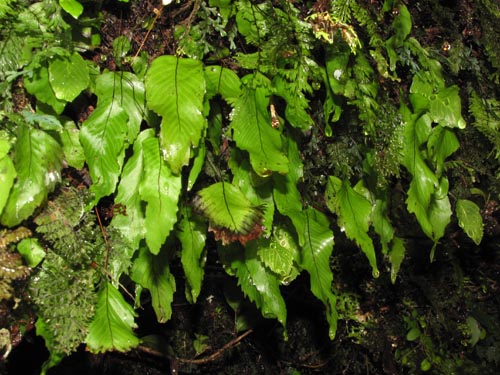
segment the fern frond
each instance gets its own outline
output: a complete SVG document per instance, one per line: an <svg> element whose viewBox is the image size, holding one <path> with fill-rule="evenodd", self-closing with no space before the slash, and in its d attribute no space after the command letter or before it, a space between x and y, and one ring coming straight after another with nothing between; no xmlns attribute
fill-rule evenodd
<svg viewBox="0 0 500 375"><path fill-rule="evenodd" d="M474 122L472 123L475 128L488 138L494 147L496 160L500 158L500 102L494 98L488 99L480 98L474 90L470 98L469 111L475 118Z"/></svg>

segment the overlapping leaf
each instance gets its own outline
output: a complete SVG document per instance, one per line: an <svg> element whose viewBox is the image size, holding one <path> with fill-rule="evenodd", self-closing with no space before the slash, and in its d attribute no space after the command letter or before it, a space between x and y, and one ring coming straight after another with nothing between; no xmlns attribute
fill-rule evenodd
<svg viewBox="0 0 500 375"><path fill-rule="evenodd" d="M328 182L326 193L326 202L330 210L336 213L338 217L339 226L344 230L347 237L355 241L365 254L368 259L371 266L374 277L378 277L379 272L377 267L376 256L373 242L368 233L371 220L372 206L369 200L359 193L354 190L347 181L343 181L336 177L330 175Z"/></svg>
<svg viewBox="0 0 500 375"><path fill-rule="evenodd" d="M48 67L49 81L56 98L67 102L71 102L89 85L89 72L87 64L79 54L75 52L71 55L67 56L57 56L50 62Z"/></svg>
<svg viewBox="0 0 500 375"><path fill-rule="evenodd" d="M183 211L183 216L179 224L179 228L177 234L182 246L181 260L186 278L186 289L185 293L188 301L195 303L201 291L202 283L204 275L204 267L206 259L205 249L206 233L207 229L205 224L200 220L196 220L186 207Z"/></svg>
<svg viewBox="0 0 500 375"><path fill-rule="evenodd" d="M282 145L280 132L272 127L270 114L268 109L269 105L268 90L261 87L254 88L244 87L240 96L232 102L233 108L233 115L231 125L235 142L239 148L248 152L250 156L251 164L255 172L261 176L267 176L275 172L282 174L287 173L289 169L288 164L288 160L282 151Z"/></svg>
<svg viewBox="0 0 500 375"><path fill-rule="evenodd" d="M177 221L178 201L182 185L181 176L173 175L167 164L161 157L159 143L157 137L150 137L143 140L143 156L144 170L142 180L139 186L139 193L142 200L147 203L145 214L145 236L146 242L150 250L154 254L158 254L162 245L173 228L174 225Z"/></svg>
<svg viewBox="0 0 500 375"><path fill-rule="evenodd" d="M202 190L198 194L199 198L197 203L199 207L215 226L226 228L235 233L244 234L248 234L261 219L261 212L259 208L254 206L242 192L242 191L235 186L225 182L218 182Z"/></svg>
<svg viewBox="0 0 500 375"><path fill-rule="evenodd" d="M263 264L258 259L256 246L248 246L243 253L227 248L221 249L221 258L224 264L232 269L238 279L238 283L244 293L261 311L263 316L267 318L276 318L285 328L286 324L286 306L279 288L280 283L277 277L273 273L269 272Z"/></svg>
<svg viewBox="0 0 500 375"><path fill-rule="evenodd" d="M139 130L140 122L142 121L144 104L144 90L140 82L130 73L121 74L110 72L99 76L96 82L96 94L98 98L98 103L96 108L82 126L80 133L80 139L83 147L92 182L91 191L95 194L94 202L105 196L112 194L115 190L122 168L126 149L129 143L133 142Z"/></svg>
<svg viewBox="0 0 500 375"><path fill-rule="evenodd" d="M135 335L132 329L136 327L134 320L134 312L132 308L124 299L118 290L111 283L107 282L102 285L98 295L98 299L94 318L90 325L86 341L88 349L94 353L99 353L112 350L122 351L126 351L135 347L139 344L139 340Z"/></svg>
<svg viewBox="0 0 500 375"><path fill-rule="evenodd" d="M0 216L9 196L12 187L14 183L15 178L17 174L12 161L8 155L10 147L9 141L0 138Z"/></svg>
<svg viewBox="0 0 500 375"><path fill-rule="evenodd" d="M181 188L181 177L173 175L165 161L161 157L158 139L155 136L153 128L144 131L138 136L133 148L133 154L128 160L123 169L116 199L116 203L121 205L125 212L117 213L113 219L112 225L120 230L123 235L136 247L139 245L140 240L145 238L150 251L154 254L158 254L162 246L177 220L178 201Z"/></svg>
<svg viewBox="0 0 500 375"><path fill-rule="evenodd" d="M164 323L170 319L172 312L171 305L176 287L174 276L170 273L168 259L165 252L155 256L145 248L141 248L139 255L134 262L131 273L131 278L138 284L144 288L148 289L151 295L152 303L158 322Z"/></svg>
<svg viewBox="0 0 500 375"><path fill-rule="evenodd" d="M146 77L146 87L148 106L162 117L162 121L160 137L163 156L174 173L179 174L183 166L189 163L191 148L198 146L206 121L203 115L203 105L205 93L205 80L202 63L196 60L178 58L174 56L161 56L153 61Z"/></svg>
<svg viewBox="0 0 500 375"><path fill-rule="evenodd" d="M17 172L17 178L14 185L10 191L10 195L5 205L1 220L2 225L9 226L13 226L17 225L30 216L34 211L38 207L45 201L49 193L52 192L58 182L60 182L60 172L62 164L63 153L61 147L57 141L44 131L34 129L30 129L26 126L20 126L17 141L14 147L14 165ZM10 172L10 179L12 176L12 172Z"/></svg>
<svg viewBox="0 0 500 375"><path fill-rule="evenodd" d="M329 228L329 223L326 217L318 211L308 207L305 211L289 211L289 215L296 229L302 250L299 265L309 273L310 279L311 290L316 297L323 302L326 308L326 315L329 326L329 335L332 340L335 337L337 328L338 315L336 307L336 297L332 291L333 275L330 266L330 257L333 251L334 239L333 233Z"/></svg>

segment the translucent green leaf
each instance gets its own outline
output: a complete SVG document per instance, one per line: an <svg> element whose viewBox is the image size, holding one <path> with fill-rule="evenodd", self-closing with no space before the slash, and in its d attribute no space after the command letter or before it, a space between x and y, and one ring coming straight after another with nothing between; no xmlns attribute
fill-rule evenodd
<svg viewBox="0 0 500 375"><path fill-rule="evenodd" d="M41 66L33 70L32 74L25 76L24 80L24 84L26 88L29 93L36 96L37 100L50 106L54 110L56 114L61 114L65 107L67 102L63 100L57 98L49 81L49 75L48 68L44 66Z"/></svg>
<svg viewBox="0 0 500 375"><path fill-rule="evenodd" d="M23 240L17 244L17 248L18 252L22 255L27 265L32 268L36 267L44 258L46 254L45 250L36 238L28 238Z"/></svg>
<svg viewBox="0 0 500 375"><path fill-rule="evenodd" d="M73 0L59 0L61 7L73 17L76 19L82 14L83 10L83 5L78 2L79 1Z"/></svg>
<svg viewBox="0 0 500 375"><path fill-rule="evenodd" d="M171 304L173 300L173 295L176 289L175 277L170 273L168 259L166 253L162 252L156 256L150 253L147 248L141 248L138 256L134 262L131 273L131 278L142 287L149 290L152 299L152 303L158 322L163 323L167 322L170 318L172 313Z"/></svg>
<svg viewBox="0 0 500 375"><path fill-rule="evenodd" d="M300 250L293 236L289 233L287 229L281 226L274 226L273 235L268 239L264 238L260 238L247 246L257 246L257 254L264 265L279 276L283 283L288 284L297 274L294 265L299 259Z"/></svg>
<svg viewBox="0 0 500 375"><path fill-rule="evenodd" d="M201 143L198 148L194 149L194 156L192 166L189 172L188 180L187 185L187 190L190 192L196 182L199 175L202 171L205 165L206 147L204 143Z"/></svg>
<svg viewBox="0 0 500 375"><path fill-rule="evenodd" d="M108 282L105 282L99 290L95 316L89 327L88 334L86 338L87 348L94 353L99 353L112 350L122 351L123 352L131 349L135 347L139 344L139 339L134 335L133 330L136 326L134 319L134 312L132 308L124 299L120 292Z"/></svg>
<svg viewBox="0 0 500 375"><path fill-rule="evenodd" d="M203 222L192 215L186 207L183 211L183 216L179 224L177 234L182 246L181 261L186 278L186 288L185 292L187 300L191 303L195 303L201 291L202 283L204 275L204 267L206 260L205 244L207 228Z"/></svg>
<svg viewBox="0 0 500 375"><path fill-rule="evenodd" d="M17 225L30 216L34 211L38 207L45 201L48 195L55 187L59 183L61 178L60 173L63 155L61 146L49 135L41 130L33 129L29 129L25 126L20 126L17 141L14 147L14 165L17 172L17 178L15 183L11 190L1 218L1 224L9 227Z"/></svg>
<svg viewBox="0 0 500 375"><path fill-rule="evenodd" d="M319 211L309 208L304 211L289 212L289 215L296 229L299 239L299 244L301 247L299 265L309 273L310 279L311 291L318 299L324 303L326 310L326 315L329 326L329 336L333 340L336 334L337 327L338 315L336 308L336 297L332 292L333 275L330 266L330 257L333 251L334 239L333 233L329 228L329 223L326 217Z"/></svg>
<svg viewBox="0 0 500 375"><path fill-rule="evenodd" d="M225 265L231 268L238 278L238 283L245 295L261 310L262 314L265 318L276 318L285 328L286 324L286 306L279 288L280 283L275 275L268 271L262 263L258 259L256 246L248 246L244 252L236 251L228 247L221 249L221 259Z"/></svg>
<svg viewBox="0 0 500 375"><path fill-rule="evenodd" d="M257 174L261 176L267 176L275 172L283 174L288 173L288 160L282 151L282 145L280 132L272 127L269 109L269 91L261 87L254 88L244 87L241 96L232 102L233 108L233 115L231 125L233 132L234 139L238 147L242 150L248 151L252 167Z"/></svg>
<svg viewBox="0 0 500 375"><path fill-rule="evenodd" d="M63 148L64 154L64 158L68 165L77 169L83 168L85 161L85 156L84 151L79 139L79 130L73 121L66 121L63 126L63 130L61 134L61 140Z"/></svg>
<svg viewBox="0 0 500 375"><path fill-rule="evenodd" d="M8 151L11 145L6 140L0 139L0 216L7 202L10 192L15 180L17 174L12 161L8 155Z"/></svg>
<svg viewBox="0 0 500 375"><path fill-rule="evenodd" d="M203 105L205 93L205 79L202 62L195 60L178 58L174 56L161 56L153 61L146 77L146 87L148 106L162 117L162 122L160 135L162 152L165 159L174 173L179 174L183 166L189 163L191 147L198 146L203 131L206 126L206 121L203 115Z"/></svg>
<svg viewBox="0 0 500 375"><path fill-rule="evenodd" d="M236 73L229 69L218 66L207 66L205 70L207 97L211 98L217 94L221 95L226 100L239 97L241 90L241 82Z"/></svg>
<svg viewBox="0 0 500 375"><path fill-rule="evenodd" d="M436 172L436 176L440 177L444 168L444 161L458 149L460 145L456 136L452 130L438 125L432 131L429 137L427 145L429 158L433 163Z"/></svg>
<svg viewBox="0 0 500 375"><path fill-rule="evenodd" d="M86 61L76 52L70 56L56 56L49 64L48 70L49 74L49 81L52 88L57 99L69 102L73 101L89 84L89 72Z"/></svg>
<svg viewBox="0 0 500 375"><path fill-rule="evenodd" d="M392 246L389 254L389 258L391 265L391 281L394 285L398 274L405 254L405 246L403 240L398 237L395 237L392 242Z"/></svg>
<svg viewBox="0 0 500 375"><path fill-rule="evenodd" d="M469 237L473 240L476 245L480 245L483 235L483 222L479 207L472 201L463 199L459 199L456 204L456 208L455 209L458 220L459 225Z"/></svg>
<svg viewBox="0 0 500 375"><path fill-rule="evenodd" d="M139 186L139 192L142 201L146 202L145 223L146 242L152 254L158 254L162 245L173 228L174 225L177 221L178 201L182 185L181 176L174 175L165 161L161 158L159 143L157 137L145 138L143 144L143 155L144 171L142 180Z"/></svg>
<svg viewBox="0 0 500 375"><path fill-rule="evenodd" d="M449 183L446 177L442 177L438 186L438 187L432 197L431 203L428 210L428 215L430 223L432 227L432 234L431 238L436 242L443 237L447 226L450 222L452 213L451 206L448 196Z"/></svg>
<svg viewBox="0 0 500 375"><path fill-rule="evenodd" d="M465 129L466 124L461 114L462 108L458 85L454 85L440 90L436 95L429 95L430 103L430 115L433 121L447 127L454 128Z"/></svg>
<svg viewBox="0 0 500 375"><path fill-rule="evenodd" d="M215 226L226 228L235 233L244 234L251 232L256 223L261 219L261 210L257 207L253 206L246 196L235 186L225 182L219 182L201 190L198 194L199 199L197 203L199 207Z"/></svg>
<svg viewBox="0 0 500 375"><path fill-rule="evenodd" d="M347 237L355 241L367 257L371 266L374 277L378 277L379 273L377 266L376 257L373 241L368 234L371 219L372 205L370 201L351 187L348 181L341 181L338 177L329 176L326 192L326 201L328 206L331 211L337 214L340 228L344 231Z"/></svg>
<svg viewBox="0 0 500 375"><path fill-rule="evenodd" d="M373 211L372 224L375 231L380 237L380 241L382 246L382 252L387 255L388 251L388 246L394 237L394 228L388 216L388 197L385 196L383 199L377 199Z"/></svg>

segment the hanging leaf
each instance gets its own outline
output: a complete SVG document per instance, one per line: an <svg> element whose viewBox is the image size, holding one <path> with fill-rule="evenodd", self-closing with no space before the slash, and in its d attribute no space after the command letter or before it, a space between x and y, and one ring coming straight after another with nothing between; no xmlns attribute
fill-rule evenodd
<svg viewBox="0 0 500 375"><path fill-rule="evenodd" d="M336 334L338 317L336 306L336 297L332 292L333 275L330 266L330 257L333 251L334 239L332 231L329 228L329 223L326 217L318 211L308 207L304 212L297 211L289 212L289 215L297 232L301 249L300 254L299 265L309 273L310 279L311 290L316 297L325 304L326 311L326 315L329 326L329 337L333 340Z"/></svg>
<svg viewBox="0 0 500 375"><path fill-rule="evenodd" d="M8 154L10 149L10 143L6 140L0 138L0 216L7 202L10 192L15 180L17 174L13 163L11 159Z"/></svg>
<svg viewBox="0 0 500 375"><path fill-rule="evenodd" d="M268 271L262 263L258 259L256 246L248 246L244 252L238 251L225 247L220 249L221 259L224 264L232 270L238 279L238 283L245 295L261 310L262 314L265 318L275 318L286 328L286 305L281 294L279 287L280 284L276 276Z"/></svg>
<svg viewBox="0 0 500 375"><path fill-rule="evenodd" d="M207 96L209 99L218 94L220 95L226 100L237 98L241 93L241 82L237 74L232 70L218 66L209 66L205 68Z"/></svg>
<svg viewBox="0 0 500 375"><path fill-rule="evenodd" d="M104 103L99 103L88 119L84 123L80 131L80 140L84 150L86 159L89 169L89 173L92 179L92 184L89 190L94 193L94 204L98 202L102 197L112 194L114 191L120 175L125 155L126 142L128 130L127 126L128 116L124 109L118 105L118 102L108 100Z"/></svg>
<svg viewBox="0 0 500 375"><path fill-rule="evenodd" d="M246 235L254 231L256 227L260 226L260 221L262 217L262 212L260 208L253 205L241 191L235 186L225 182L218 182L200 191L194 204L209 218L212 227L220 227L225 228L237 235Z"/></svg>
<svg viewBox="0 0 500 375"><path fill-rule="evenodd" d="M331 211L337 214L340 228L344 231L347 237L355 241L365 254L372 268L373 277L378 277L379 271L377 267L376 256L373 242L368 233L371 219L372 205L364 196L354 190L350 185L348 181L343 181L336 177L329 176L326 192L326 201L327 205Z"/></svg>
<svg viewBox="0 0 500 375"><path fill-rule="evenodd" d="M86 61L76 52L69 56L57 56L51 60L48 67L49 77L49 81L52 88L57 99L68 102L72 102L89 84L89 71Z"/></svg>
<svg viewBox="0 0 500 375"><path fill-rule="evenodd" d="M68 165L74 168L78 169L82 169L85 162L85 158L84 151L79 139L79 130L73 121L69 120L64 123L62 132L61 133L61 141L63 148L64 154L64 158Z"/></svg>
<svg viewBox="0 0 500 375"><path fill-rule="evenodd" d="M195 303L201 291L202 283L204 275L204 267L206 260L206 255L205 246L207 229L205 224L200 220L193 216L186 207L183 211L183 216L179 224L179 228L177 234L182 246L181 260L184 272L186 276L186 285L185 292L187 300L191 303Z"/></svg>
<svg viewBox="0 0 500 375"><path fill-rule="evenodd" d="M399 272L405 253L405 245L403 240L399 237L395 237L392 242L392 246L389 254L389 258L391 265L391 283L395 284L397 276Z"/></svg>
<svg viewBox="0 0 500 375"><path fill-rule="evenodd" d="M49 74L47 66L43 66L36 67L31 74L24 77L24 84L27 91L31 94L36 96L37 100L50 106L56 114L61 114L65 108L67 101L57 98L49 81Z"/></svg>
<svg viewBox="0 0 500 375"><path fill-rule="evenodd" d="M203 115L203 105L205 93L205 79L202 62L195 60L178 58L174 56L161 56L153 61L146 77L146 89L148 106L162 117L162 122L160 135L162 154L173 172L179 174L183 166L189 163L191 147L198 146L203 131L206 126L206 121Z"/></svg>
<svg viewBox="0 0 500 375"><path fill-rule="evenodd" d="M427 146L430 160L432 161L436 172L435 173L437 177L440 177L444 168L444 161L458 149L460 145L456 136L452 130L439 125L434 128L429 136Z"/></svg>
<svg viewBox="0 0 500 375"><path fill-rule="evenodd" d="M245 86L242 91L241 95L231 103L233 106L233 112L231 126L233 130L233 137L239 149L247 151L250 155L251 164L255 172L261 176L268 176L274 172L285 174L289 171L287 158L282 151L282 145L280 132L272 127L270 115L268 111L269 103L269 91L263 87L251 88Z"/></svg>
<svg viewBox="0 0 500 375"><path fill-rule="evenodd" d="M139 339L134 335L133 330L136 326L134 319L134 312L132 308L124 299L120 292L108 282L105 282L99 290L95 316L89 327L88 334L86 338L87 347L93 353L101 353L106 351L115 350L123 352L131 349L135 347L139 344Z"/></svg>
<svg viewBox="0 0 500 375"><path fill-rule="evenodd" d="M257 240L252 242L247 246L256 246L259 258L263 264L273 272L278 275L281 281L287 284L293 280L298 275L298 271L294 265L294 264L299 262L300 250L296 242L293 237L285 227L279 226L274 226L273 235L268 239L262 237Z"/></svg>
<svg viewBox="0 0 500 375"><path fill-rule="evenodd" d="M150 137L143 140L143 157L144 169L142 181L140 182L139 189L141 200L147 203L145 215L145 223L146 242L152 254L158 254L162 245L173 228L174 225L177 221L178 201L182 185L181 176L175 176L160 155L160 149L157 137Z"/></svg>
<svg viewBox="0 0 500 375"><path fill-rule="evenodd" d="M131 244L135 248L139 248L139 243L145 236L145 214L142 201L139 192L139 187L142 182L144 173L143 148L143 144L144 140L155 136L153 129L147 129L139 134L133 146L133 152L124 167L121 176L116 197L115 202L125 208L124 212L117 213L113 218L111 225L118 229L122 234Z"/></svg>
<svg viewBox="0 0 500 375"><path fill-rule="evenodd" d="M162 252L158 255L154 255L150 253L147 248L141 248L138 256L134 262L131 272L131 279L143 288L148 289L151 295L152 301L152 305L159 323L165 323L170 319L172 312L171 305L176 287L174 276L170 273L168 259L166 253Z"/></svg>
<svg viewBox="0 0 500 375"><path fill-rule="evenodd" d="M14 165L17 172L17 178L15 183L11 190L2 215L1 220L1 224L9 227L17 225L30 216L34 211L38 207L45 201L49 193L52 192L61 179L60 172L62 164L63 153L61 147L53 137L43 131L35 129L30 129L26 126L20 126L17 141L14 147Z"/></svg>
<svg viewBox="0 0 500 375"><path fill-rule="evenodd" d="M483 235L483 222L479 207L472 201L463 199L459 199L456 204L456 208L455 209L458 220L459 225L469 237L473 240L476 245L480 245Z"/></svg>
<svg viewBox="0 0 500 375"><path fill-rule="evenodd" d="M372 224L375 231L380 237L380 241L382 246L382 250L383 254L387 254L389 249L388 246L394 237L394 228L388 216L388 197L384 195L383 199L377 199L374 206L373 213Z"/></svg>
<svg viewBox="0 0 500 375"><path fill-rule="evenodd" d="M83 5L76 0L59 0L61 7L73 17L76 19L82 14L83 10Z"/></svg>

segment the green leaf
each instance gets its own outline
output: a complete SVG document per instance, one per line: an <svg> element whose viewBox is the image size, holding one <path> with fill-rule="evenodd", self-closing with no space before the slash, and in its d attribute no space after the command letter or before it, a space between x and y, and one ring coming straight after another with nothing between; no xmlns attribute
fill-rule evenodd
<svg viewBox="0 0 500 375"><path fill-rule="evenodd" d="M454 153L460 146L458 139L451 129L438 125L432 131L429 137L427 145L429 158L434 165L436 177L440 177L443 171L445 159Z"/></svg>
<svg viewBox="0 0 500 375"><path fill-rule="evenodd" d="M241 94L241 82L236 73L229 69L218 66L209 66L205 68L207 98L211 98L218 94L222 96L225 100L236 98Z"/></svg>
<svg viewBox="0 0 500 375"><path fill-rule="evenodd" d="M101 104L99 102L96 108L84 123L80 131L80 140L84 150L86 159L89 169L89 173L92 179L92 185L89 190L94 193L94 204L98 202L102 197L112 194L115 190L121 171L125 155L126 142L128 130L127 124L128 118L127 112L115 101L106 100L106 102Z"/></svg>
<svg viewBox="0 0 500 375"><path fill-rule="evenodd" d="M79 169L83 168L85 161L85 156L84 151L79 139L79 135L80 133L78 128L73 121L70 120L65 122L63 126L63 130L61 134L61 141L63 148L64 154L64 158L68 165L74 168Z"/></svg>
<svg viewBox="0 0 500 375"><path fill-rule="evenodd" d="M11 189L14 184L15 179L17 174L13 163L8 154L9 149L11 145L6 140L0 139L0 216L7 202Z"/></svg>
<svg viewBox="0 0 500 375"><path fill-rule="evenodd" d="M388 216L388 197L384 195L383 199L376 199L375 206L373 210L372 224L375 231L380 237L380 241L382 246L382 250L383 254L388 254L388 246L394 237L394 228Z"/></svg>
<svg viewBox="0 0 500 375"><path fill-rule="evenodd" d="M38 239L34 238L28 238L23 240L17 244L17 248L18 252L22 255L27 265L32 268L36 267L45 257L46 253L44 248L39 243Z"/></svg>
<svg viewBox="0 0 500 375"><path fill-rule="evenodd" d="M326 199L327 205L331 211L337 214L341 230L345 231L346 236L355 241L367 257L372 268L373 277L378 277L379 271L377 267L376 256L373 242L368 233L371 219L372 205L370 201L351 187L348 181L341 181L338 177L329 176L326 192Z"/></svg>
<svg viewBox="0 0 500 375"><path fill-rule="evenodd" d="M162 252L156 256L150 253L147 248L141 248L138 256L133 265L131 273L131 278L142 287L148 289L151 295L153 308L156 314L158 322L163 323L167 322L170 318L172 313L171 305L173 300L173 296L176 289L175 277L170 273L168 259L166 253Z"/></svg>
<svg viewBox="0 0 500 375"><path fill-rule="evenodd" d="M293 264L299 261L300 250L294 238L284 226L274 226L273 235L268 239L262 237L248 245L257 246L257 253L262 263L273 272L279 276L283 283L287 284L293 280L298 274Z"/></svg>
<svg viewBox="0 0 500 375"><path fill-rule="evenodd" d="M274 172L284 174L289 171L288 160L282 151L282 145L280 132L272 127L270 114L268 109L269 105L269 91L263 87L251 88L245 86L240 96L232 102L233 108L233 115L231 124L234 139L238 147L242 150L248 151L252 167L257 174L261 176L268 176Z"/></svg>
<svg viewBox="0 0 500 375"><path fill-rule="evenodd" d="M279 282L276 276L267 270L263 264L259 261L257 254L257 247L252 240L248 245L244 253L233 248L227 247L220 249L221 259L225 265L231 268L238 278L238 283L245 295L261 310L262 314L265 318L276 318L286 328L286 305L279 289Z"/></svg>
<svg viewBox="0 0 500 375"><path fill-rule="evenodd" d="M141 82L131 73L119 73L109 72L99 76L96 80L96 87L95 91L98 98L98 103L96 108L82 126L80 133L80 140L84 149L86 159L93 183L90 190L95 194L94 203L103 197L112 194L115 190L123 165L126 147L136 139L144 114L144 88Z"/></svg>
<svg viewBox="0 0 500 375"><path fill-rule="evenodd" d="M89 84L89 72L87 64L83 58L76 52L69 56L56 56L49 64L48 70L49 74L49 81L52 88L57 99L69 102L72 102Z"/></svg>
<svg viewBox="0 0 500 375"><path fill-rule="evenodd" d="M147 129L139 134L133 146L133 152L124 167L121 176L117 194L115 201L126 208L126 212L114 215L112 222L112 226L120 230L123 236L130 242L133 247L138 248L140 242L145 236L145 227L144 222L145 218L145 214L142 201L139 192L139 187L142 182L144 173L143 148L143 143L145 139L155 137L154 129Z"/></svg>
<svg viewBox="0 0 500 375"><path fill-rule="evenodd" d="M299 212L289 212L289 215L296 229L299 239L299 244L301 247L299 265L309 273L310 279L311 291L318 299L324 303L326 310L326 315L329 326L329 337L333 340L336 334L337 327L338 315L336 308L336 297L332 292L333 275L330 266L330 257L333 251L334 239L333 233L329 228L329 223L326 217L318 211L308 207L305 211Z"/></svg>
<svg viewBox="0 0 500 375"><path fill-rule="evenodd" d="M483 222L479 207L472 201L463 199L459 199L456 204L456 208L455 209L459 225L469 237L473 240L476 245L480 245L483 235Z"/></svg>
<svg viewBox="0 0 500 375"><path fill-rule="evenodd" d="M59 0L60 6L73 17L76 19L82 14L83 10L84 9L82 4L75 0Z"/></svg>
<svg viewBox="0 0 500 375"><path fill-rule="evenodd" d="M40 336L44 339L45 345L49 352L49 358L43 363L40 374L42 375L46 375L48 370L53 367L57 366L64 358L67 355L54 350L54 340L53 333L47 325L43 320L43 319L38 318L35 324L37 336Z"/></svg>
<svg viewBox="0 0 500 375"><path fill-rule="evenodd" d="M395 237L392 242L392 247L389 254L389 260L391 264L391 281L394 285L400 269L400 267L404 258L405 252L405 245L403 240L398 237Z"/></svg>
<svg viewBox="0 0 500 375"><path fill-rule="evenodd" d="M28 129L27 126L20 126L17 141L14 148L14 165L17 172L17 178L15 183L11 190L1 218L2 225L11 227L19 224L25 219L29 217L46 199L49 193L52 192L61 179L60 172L62 164L62 158L63 154L60 145L49 135L43 131L35 129Z"/></svg>
<svg viewBox="0 0 500 375"><path fill-rule="evenodd" d="M195 60L178 58L174 56L161 56L153 61L146 77L146 89L148 106L162 117L162 122L160 135L162 154L174 173L179 174L183 166L189 163L191 147L197 147L206 126L206 120L203 115L203 106L205 91L205 79L202 62Z"/></svg>
<svg viewBox="0 0 500 375"><path fill-rule="evenodd" d="M54 110L56 114L61 114L66 106L66 101L57 98L49 81L49 72L47 66L41 66L35 69L34 69L31 75L26 75L24 79L24 85L29 93L36 96L37 100L50 106Z"/></svg>
<svg viewBox="0 0 500 375"><path fill-rule="evenodd" d="M430 115L433 121L447 127L454 128L465 129L466 123L461 114L462 108L458 85L454 85L443 89L438 92L437 95L430 95Z"/></svg>
<svg viewBox="0 0 500 375"><path fill-rule="evenodd" d="M220 227L226 228L235 233L244 234L251 232L255 225L261 218L261 211L259 207L255 207L242 192L242 191L235 186L225 182L219 182L201 190L198 194L198 206L209 219L213 225Z"/></svg>
<svg viewBox="0 0 500 375"><path fill-rule="evenodd" d="M86 338L87 347L93 353L101 353L106 351L115 350L123 352L131 349L135 347L139 344L139 339L134 335L133 330L136 326L134 319L134 312L132 308L124 299L120 292L115 288L109 282L105 282L99 290L95 316L89 327L88 334Z"/></svg>
<svg viewBox="0 0 500 375"><path fill-rule="evenodd" d="M288 216L290 212L302 211L302 197L297 187L299 181L303 176L303 166L297 143L290 137L286 139L285 148L287 151L290 163L290 171L285 175L273 174L273 196L277 210L283 215Z"/></svg>
<svg viewBox="0 0 500 375"><path fill-rule="evenodd" d="M177 234L182 246L181 261L186 278L186 285L185 292L187 300L191 303L195 303L201 291L202 283L204 275L204 267L206 260L206 255L205 246L207 229L205 224L197 218L186 208L183 211L183 215L178 228Z"/></svg>
<svg viewBox="0 0 500 375"><path fill-rule="evenodd" d="M421 336L421 332L419 328L417 327L413 327L415 328L410 329L407 334L405 338L409 341L414 341L420 337Z"/></svg>
<svg viewBox="0 0 500 375"><path fill-rule="evenodd" d="M158 254L162 245L173 228L174 225L177 221L178 201L182 185L181 176L175 176L160 155L160 147L157 137L145 138L143 144L143 155L144 171L142 180L139 186L139 191L142 201L146 202L145 223L146 242L152 254Z"/></svg>

